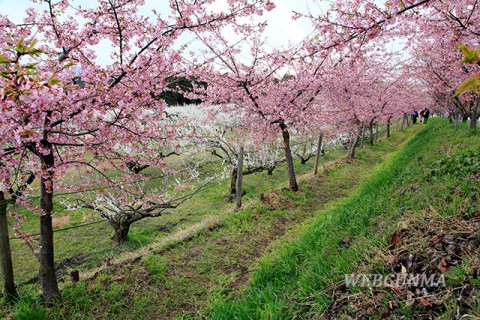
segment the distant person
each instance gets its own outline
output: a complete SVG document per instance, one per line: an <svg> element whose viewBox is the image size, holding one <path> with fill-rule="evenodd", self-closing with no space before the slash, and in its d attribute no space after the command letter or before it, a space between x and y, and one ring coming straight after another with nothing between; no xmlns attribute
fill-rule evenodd
<svg viewBox="0 0 480 320"><path fill-rule="evenodd" d="M425 108L424 113L424 124L426 124L428 120L430 113L429 109L427 108Z"/></svg>
<svg viewBox="0 0 480 320"><path fill-rule="evenodd" d="M74 85L78 85L81 88L85 88L86 84L86 82L82 80L80 76L76 76L74 77L73 77L72 81Z"/></svg>
<svg viewBox="0 0 480 320"><path fill-rule="evenodd" d="M422 109L420 112L420 122L423 122L424 121L424 117L425 109Z"/></svg>
<svg viewBox="0 0 480 320"><path fill-rule="evenodd" d="M417 111L415 110L411 115L413 124L416 124L417 123L417 119L419 115Z"/></svg>

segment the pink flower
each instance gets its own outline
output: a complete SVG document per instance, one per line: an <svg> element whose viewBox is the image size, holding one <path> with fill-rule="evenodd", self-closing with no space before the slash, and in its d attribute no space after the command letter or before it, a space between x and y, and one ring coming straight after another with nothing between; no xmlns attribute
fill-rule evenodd
<svg viewBox="0 0 480 320"><path fill-rule="evenodd" d="M267 11L271 11L272 10L276 7L274 3L270 1L269 0L266 4L266 6L265 6Z"/></svg>

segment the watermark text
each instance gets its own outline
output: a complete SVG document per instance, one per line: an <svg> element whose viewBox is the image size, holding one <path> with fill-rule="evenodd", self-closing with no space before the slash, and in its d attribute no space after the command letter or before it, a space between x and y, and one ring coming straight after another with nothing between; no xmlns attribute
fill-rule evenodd
<svg viewBox="0 0 480 320"><path fill-rule="evenodd" d="M399 273L397 274L390 274L386 275L378 274L345 274L345 282L347 286L352 287L425 287L445 287L445 274L434 274L430 275L424 274L407 274Z"/></svg>

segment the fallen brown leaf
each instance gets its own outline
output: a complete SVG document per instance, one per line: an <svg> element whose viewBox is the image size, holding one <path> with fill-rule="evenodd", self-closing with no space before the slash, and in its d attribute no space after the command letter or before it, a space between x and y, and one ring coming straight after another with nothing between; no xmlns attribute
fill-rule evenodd
<svg viewBox="0 0 480 320"><path fill-rule="evenodd" d="M419 301L423 306L428 307L433 305L427 300L423 298L420 298Z"/></svg>
<svg viewBox="0 0 480 320"><path fill-rule="evenodd" d="M391 241L392 246L394 246L401 242L401 238L399 234L395 231L392 236Z"/></svg>
<svg viewBox="0 0 480 320"><path fill-rule="evenodd" d="M447 263L447 262L445 258L442 258L442 259L438 265L437 267L440 271L442 273L447 273L448 271L447 267L446 269Z"/></svg>

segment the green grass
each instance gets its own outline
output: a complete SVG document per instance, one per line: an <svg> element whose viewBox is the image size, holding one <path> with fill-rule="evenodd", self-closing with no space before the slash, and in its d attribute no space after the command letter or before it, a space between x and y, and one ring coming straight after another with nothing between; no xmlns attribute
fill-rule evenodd
<svg viewBox="0 0 480 320"><path fill-rule="evenodd" d="M252 274L252 280L245 294L236 299L226 299L214 304L209 317L213 319L285 319L317 317L331 304L331 296L326 289L330 286L343 280L344 275L354 272L371 253L370 248L387 246L396 224L406 212L420 212L430 206L444 215L460 214L459 201L470 201L468 212L478 214L478 201L473 196L478 197L479 193L478 181L474 182L467 176L458 176L458 167L455 171L456 179L452 179L448 172L451 168L446 164L446 173L438 175L432 173L446 157L464 159L480 151L480 137L465 127L456 132L443 119L432 119L428 126L423 127L419 133L406 143L399 152L390 154L367 183L363 184L354 195L340 201L331 209L320 212L299 238L285 245L262 259ZM415 191L406 192L399 196L398 189L416 183L421 186L421 192ZM389 146L383 143L371 148L378 151ZM458 199L444 199L452 193L457 194ZM406 308L401 313L407 317L410 310ZM351 242L348 247L340 245L346 241ZM472 152L464 152L465 148Z"/></svg>
<svg viewBox="0 0 480 320"><path fill-rule="evenodd" d="M316 288L321 284L311 280L312 273L316 276L317 269L306 264L303 253L291 261L281 259L284 252L290 252L297 238L310 238L321 251L315 254L310 253L312 258L320 258L323 252L328 252L330 258L313 260L316 267L337 264L336 268L341 271L349 268L350 259L355 260L355 251L342 259L334 260L339 248L329 251L338 237L349 238L349 231L368 232L368 228L360 226L367 220L359 215L356 219L359 228L352 226L348 227L350 219L345 215L333 218L332 212L347 204L351 200L339 200L350 196L358 200L359 209L366 200L359 196L368 186L361 187L361 191L354 189L370 179L378 165L385 167L384 160L391 162L390 153L398 149L400 143L417 132L421 126L408 128L404 133L398 133L390 140L384 139L374 147L366 147L357 153L358 160L330 162L344 155L344 149L328 153L321 163L326 165L322 174L317 177L311 177L313 160L304 165L296 165L301 192L280 191L287 186L286 168L280 166L271 177L265 173L247 176L244 182L246 192L243 210L231 215L233 205L224 201L224 196L227 190L227 183L215 184L203 191L173 214L156 219L145 220L133 225L128 243L118 248L111 248L109 239L110 233L109 225L103 224L56 233L57 262L83 252L89 256L88 262L80 267L81 271L88 270L107 258L113 258L126 252L134 252L148 243L156 243L168 234L184 228L202 220L207 215L224 215L219 224L210 226L189 240L163 249L138 261L101 272L96 278L74 285L67 281L63 286L63 302L46 311L51 319L83 319L120 317L125 318L194 318L211 314L214 318L221 313L226 317L237 309L237 304L230 304L230 299L247 299L251 293L258 290L261 299L267 299L270 294L282 296L282 289L268 288L266 292L259 289L284 274L288 286L288 277L296 274L297 262L309 270L305 275L293 281L292 288L296 288L295 282L302 283L304 292L293 290L294 295L301 295ZM282 316L284 311L292 309L291 302L284 300L277 303L253 306L248 311L252 317ZM308 233L312 226L319 226L331 217L346 229L336 228L331 234L330 244L311 237L318 235ZM44 310L37 300L29 301L27 305ZM252 284L246 293L244 288L251 278ZM25 274L35 273L35 269L28 269ZM22 266L33 266L32 262L25 262ZM272 273L261 271L273 267ZM256 267L258 259L267 254ZM20 291L25 292L30 287L22 287ZM279 306L281 314L275 313ZM222 308L230 311L223 313ZM326 278L321 281L332 281Z"/></svg>
<svg viewBox="0 0 480 320"><path fill-rule="evenodd" d="M228 188L228 181L220 183L213 183L198 194L191 200L184 203L177 209L158 218L141 220L133 224L130 230L127 243L119 247L112 247L111 240L114 231L106 221L84 227L55 232L55 262L60 263L81 257L86 261L82 265L75 267L81 271L85 271L99 265L106 259L114 258L121 254L135 251L142 247L159 241L166 236L199 222L206 216L214 214L226 214L232 211L234 205L226 201L226 195ZM244 178L244 185L245 191L244 202L247 206L251 202L257 201L258 194L279 187L286 187L288 179L285 166L281 165L272 175L265 173L249 175ZM38 263L29 247L21 240L13 239L11 243L16 282L22 284L38 274ZM60 225L56 229L68 228L77 225L101 220L99 216L88 210L66 211L62 203L65 197L55 197L54 213L56 218L69 216L65 224ZM27 219L22 223L22 230L28 234L39 234L39 217L20 206L14 208ZM321 165L344 155L344 151L342 149L330 149L321 160ZM303 165L297 164L297 174L301 176L311 171L313 166L313 159ZM203 170L215 170L214 166L220 163L210 164ZM147 174L155 174L155 170L149 168ZM14 232L10 229L10 235L13 236Z"/></svg>

